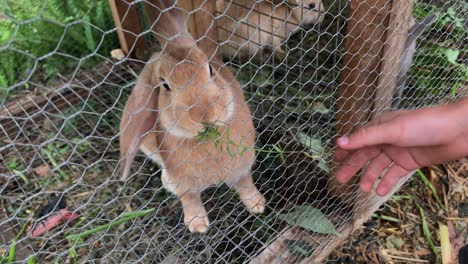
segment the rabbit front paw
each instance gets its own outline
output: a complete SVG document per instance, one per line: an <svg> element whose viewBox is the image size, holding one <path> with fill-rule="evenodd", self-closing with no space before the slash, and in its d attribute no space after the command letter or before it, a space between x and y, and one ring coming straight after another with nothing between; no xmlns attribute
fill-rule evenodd
<svg viewBox="0 0 468 264"><path fill-rule="evenodd" d="M204 233L208 230L209 224L209 220L205 212L205 215L185 215L184 220L185 225L186 225L191 233Z"/></svg>
<svg viewBox="0 0 468 264"><path fill-rule="evenodd" d="M245 195L241 198L243 202L250 212L254 214L260 214L264 212L265 208L266 199L264 197L261 193L257 191L256 193L249 195Z"/></svg>

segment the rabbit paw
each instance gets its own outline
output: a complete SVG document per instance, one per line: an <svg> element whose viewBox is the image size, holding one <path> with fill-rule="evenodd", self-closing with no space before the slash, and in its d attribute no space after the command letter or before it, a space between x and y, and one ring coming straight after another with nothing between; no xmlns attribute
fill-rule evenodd
<svg viewBox="0 0 468 264"><path fill-rule="evenodd" d="M188 228L191 233L204 233L208 230L209 224L209 220L206 214L202 216L201 215L185 216L184 220L185 224Z"/></svg>
<svg viewBox="0 0 468 264"><path fill-rule="evenodd" d="M243 202L251 213L256 214L260 214L264 212L265 208L266 199L264 197L261 193L258 192L256 193L247 197L242 197Z"/></svg>

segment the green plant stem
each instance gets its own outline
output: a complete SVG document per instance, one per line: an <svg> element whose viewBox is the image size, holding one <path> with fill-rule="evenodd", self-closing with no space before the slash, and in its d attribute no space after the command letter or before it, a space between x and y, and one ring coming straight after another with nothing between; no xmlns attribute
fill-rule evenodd
<svg viewBox="0 0 468 264"><path fill-rule="evenodd" d="M436 258L436 263L440 263L440 257L436 250L434 242L428 226L427 222L423 209L419 205L415 203L419 210L419 212L421 219L422 230L426 241L431 250L434 254Z"/></svg>
<svg viewBox="0 0 468 264"><path fill-rule="evenodd" d="M441 208L445 211L446 211L446 209L444 205L442 203L434 187L430 181L427 178L424 173L420 170L416 171L424 183L431 191L434 198Z"/></svg>
<svg viewBox="0 0 468 264"><path fill-rule="evenodd" d="M29 184L29 181L26 175L22 172L18 170L13 169L12 172L17 175L27 184Z"/></svg>
<svg viewBox="0 0 468 264"><path fill-rule="evenodd" d="M95 228L78 234L66 236L66 239L71 240L76 240L96 233L105 230L109 228L129 221L136 218L145 216L155 211L155 208L151 209L145 210L140 211L130 212L123 214L120 219L116 220L104 225L99 226Z"/></svg>
<svg viewBox="0 0 468 264"><path fill-rule="evenodd" d="M30 221L26 221L22 226L20 230L16 236L15 239L16 240L20 239L20 237L24 234L26 230L29 225Z"/></svg>
<svg viewBox="0 0 468 264"><path fill-rule="evenodd" d="M52 153L45 149L41 149L42 153L46 155L49 160L52 164L54 168L57 168L59 175L64 179L68 179L68 177L65 172L58 168L59 166L59 164L53 156Z"/></svg>
<svg viewBox="0 0 468 264"><path fill-rule="evenodd" d="M15 257L16 245L17 240L15 238L12 242L11 246L10 246L8 258L6 259L6 263L11 263L15 261Z"/></svg>
<svg viewBox="0 0 468 264"><path fill-rule="evenodd" d="M381 219L387 221L398 223L400 223L400 220L396 218L384 215L372 214L372 217Z"/></svg>
<svg viewBox="0 0 468 264"><path fill-rule="evenodd" d="M27 259L26 263L29 264L36 264L37 262L35 256L29 256Z"/></svg>

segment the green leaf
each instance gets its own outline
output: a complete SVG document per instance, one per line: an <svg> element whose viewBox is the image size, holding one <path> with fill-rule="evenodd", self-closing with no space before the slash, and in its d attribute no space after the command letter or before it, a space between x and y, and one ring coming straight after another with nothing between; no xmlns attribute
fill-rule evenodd
<svg viewBox="0 0 468 264"><path fill-rule="evenodd" d="M281 148L281 147L275 144L275 145L272 146L275 151L280 155L280 158L282 162L285 162L285 160L284 152Z"/></svg>
<svg viewBox="0 0 468 264"><path fill-rule="evenodd" d="M330 234L339 235L333 224L320 210L309 205L304 205L295 207L293 211L286 214L279 215L279 218L285 221L290 225L303 228L308 230L322 234Z"/></svg>
<svg viewBox="0 0 468 264"><path fill-rule="evenodd" d="M445 49L444 52L444 54L448 61L453 64L457 64L457 59L460 53L460 51L458 50L449 49Z"/></svg>
<svg viewBox="0 0 468 264"><path fill-rule="evenodd" d="M10 263L15 262L16 243L16 239L15 238L12 242L11 246L10 246L8 258L6 259L7 263Z"/></svg>
<svg viewBox="0 0 468 264"><path fill-rule="evenodd" d="M36 264L37 262L35 256L32 256L28 257L28 258L26 262L28 264Z"/></svg>
<svg viewBox="0 0 468 264"><path fill-rule="evenodd" d="M330 169L327 162L325 160L321 159L320 159L318 163L318 167L322 170L327 173L330 173Z"/></svg>
<svg viewBox="0 0 468 264"><path fill-rule="evenodd" d="M307 148L311 151L316 154L321 154L324 152L324 148L321 141L320 140L309 137L306 133L302 132L298 132L297 137L299 138L298 139L303 146Z"/></svg>
<svg viewBox="0 0 468 264"><path fill-rule="evenodd" d="M78 258L76 250L73 246L71 249L70 247L69 256L70 258L74 264L78 263Z"/></svg>
<svg viewBox="0 0 468 264"><path fill-rule="evenodd" d="M306 241L302 240L293 240L285 239L284 241L290 253L295 256L302 257L306 258L311 256L313 252L313 249Z"/></svg>

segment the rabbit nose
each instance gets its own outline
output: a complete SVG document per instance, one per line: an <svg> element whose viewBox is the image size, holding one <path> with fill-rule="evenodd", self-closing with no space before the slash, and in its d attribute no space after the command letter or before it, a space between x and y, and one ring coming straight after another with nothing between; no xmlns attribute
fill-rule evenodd
<svg viewBox="0 0 468 264"><path fill-rule="evenodd" d="M315 3L311 3L310 5L309 3L309 9L315 9L316 6Z"/></svg>

